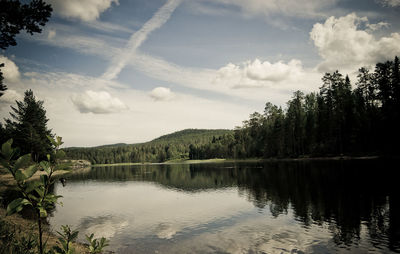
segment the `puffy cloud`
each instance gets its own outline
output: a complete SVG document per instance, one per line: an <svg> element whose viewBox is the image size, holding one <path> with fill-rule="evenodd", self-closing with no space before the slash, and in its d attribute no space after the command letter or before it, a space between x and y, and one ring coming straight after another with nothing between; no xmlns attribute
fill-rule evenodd
<svg viewBox="0 0 400 254"><path fill-rule="evenodd" d="M260 60L256 59L253 63L249 64L246 68L246 73L248 78L256 80L264 80L268 81L277 82L287 79L292 74L300 72L302 67L301 65L301 61L297 60L291 60L288 64L284 64L282 61L272 64L267 61L261 62Z"/></svg>
<svg viewBox="0 0 400 254"><path fill-rule="evenodd" d="M395 7L400 6L400 0L377 0L378 2L384 6Z"/></svg>
<svg viewBox="0 0 400 254"><path fill-rule="evenodd" d="M16 100L20 101L23 100L23 96L15 90L9 89L4 92L3 96L0 97L0 104L5 104L7 105L14 104Z"/></svg>
<svg viewBox="0 0 400 254"><path fill-rule="evenodd" d="M157 101L161 101L173 99L174 95L169 88L161 87L157 87L152 90L149 95L150 95L150 97Z"/></svg>
<svg viewBox="0 0 400 254"><path fill-rule="evenodd" d="M338 18L332 17L328 18L324 24L318 23L313 26L310 36L318 50L319 54L324 60L317 68L321 71L331 71L336 69L345 70L357 68L374 64L377 62L393 58L394 55L400 54L400 33L393 33L389 36L376 39L370 30L371 25L366 17L359 17L354 13ZM377 28L387 25L379 24L371 26ZM361 29L363 24L366 28L365 30Z"/></svg>
<svg viewBox="0 0 400 254"><path fill-rule="evenodd" d="M235 88L258 87L295 79L302 74L303 71L301 61L294 59L286 64L281 61L275 63L271 63L267 61L263 62L256 58L253 62L248 61L240 65L236 65L231 63L219 69L217 73L217 76L214 82L217 84L224 84Z"/></svg>
<svg viewBox="0 0 400 254"><path fill-rule="evenodd" d="M54 12L61 16L69 18L76 18L80 19L84 21L92 21L97 19L100 15L104 11L111 7L112 3L119 4L118 0L59 0L47 0L53 6Z"/></svg>
<svg viewBox="0 0 400 254"><path fill-rule="evenodd" d="M71 99L76 108L82 113L88 113L90 112L96 114L101 114L114 113L126 110L128 108L122 101L117 98L111 96L108 92L104 91L96 92L91 90L87 90L84 94L76 94L71 97Z"/></svg>
<svg viewBox="0 0 400 254"><path fill-rule="evenodd" d="M18 66L11 60L9 58L0 55L0 63L4 63L4 67L1 68L2 73L6 83L8 82L13 83L18 82L20 79L20 74Z"/></svg>

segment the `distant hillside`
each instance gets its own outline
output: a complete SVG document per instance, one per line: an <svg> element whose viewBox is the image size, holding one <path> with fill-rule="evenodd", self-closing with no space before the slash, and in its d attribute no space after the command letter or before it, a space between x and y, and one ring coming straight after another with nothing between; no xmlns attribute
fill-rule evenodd
<svg viewBox="0 0 400 254"><path fill-rule="evenodd" d="M214 137L218 137L232 132L231 130L221 129L214 129L216 130L208 129L187 129L179 131L173 133L161 136L149 142L151 143L168 142L176 143L178 142L195 144L194 143L202 142L205 139L210 140Z"/></svg>
<svg viewBox="0 0 400 254"><path fill-rule="evenodd" d="M233 131L221 129L212 130L206 129L186 129L184 130L165 135L145 143L135 144L130 144L120 143L88 148L82 148L76 147L63 149L71 159L85 159L90 161L94 164L122 163L133 162L162 162L175 159L184 159L189 157L189 145L200 145L209 143L214 139L229 135L233 135Z"/></svg>

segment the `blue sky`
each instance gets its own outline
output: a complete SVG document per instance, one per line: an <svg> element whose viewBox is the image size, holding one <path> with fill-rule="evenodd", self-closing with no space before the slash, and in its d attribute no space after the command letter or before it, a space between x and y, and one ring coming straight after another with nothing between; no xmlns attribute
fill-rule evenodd
<svg viewBox="0 0 400 254"><path fill-rule="evenodd" d="M0 61L7 65L3 70L9 90L0 99L0 119L9 117L9 106L22 99L25 89L32 89L37 98L44 100L50 126L56 134L64 138L66 146L90 146L122 142L131 143L147 141L164 134L187 128L232 128L240 124L254 111L262 112L266 101L283 106L295 90L307 92L318 91L323 73L338 69L349 76L355 84L358 67L364 66L372 68L376 62L388 60L400 54L400 0L247 0L166 0L138 1L116 0L49 0L54 9L52 17L41 33L31 36L23 33L17 36L18 45L0 53Z"/></svg>

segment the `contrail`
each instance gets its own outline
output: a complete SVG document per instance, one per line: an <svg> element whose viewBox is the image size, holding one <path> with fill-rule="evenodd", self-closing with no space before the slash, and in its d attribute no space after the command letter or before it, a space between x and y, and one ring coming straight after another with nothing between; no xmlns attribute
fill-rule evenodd
<svg viewBox="0 0 400 254"><path fill-rule="evenodd" d="M134 33L130 38L125 48L117 56L113 57L112 61L110 65L106 71L102 76L102 78L109 80L115 79L126 65L131 58L135 53L137 49L147 38L150 33L155 30L159 28L167 22L173 12L178 6L182 0L168 0L166 4L161 7L154 15L151 19L146 22L141 29Z"/></svg>

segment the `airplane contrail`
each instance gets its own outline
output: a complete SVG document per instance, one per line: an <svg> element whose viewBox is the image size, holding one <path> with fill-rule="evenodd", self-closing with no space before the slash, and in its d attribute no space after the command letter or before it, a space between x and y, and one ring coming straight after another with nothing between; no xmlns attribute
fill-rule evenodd
<svg viewBox="0 0 400 254"><path fill-rule="evenodd" d="M130 38L127 44L120 54L119 54L113 58L110 65L105 72L101 77L105 79L110 80L115 79L126 65L133 55L135 55L137 49L147 38L150 33L155 30L159 28L167 22L173 12L178 6L182 0L168 0L166 4L165 4L154 14L152 18L145 23L142 28L133 34Z"/></svg>

